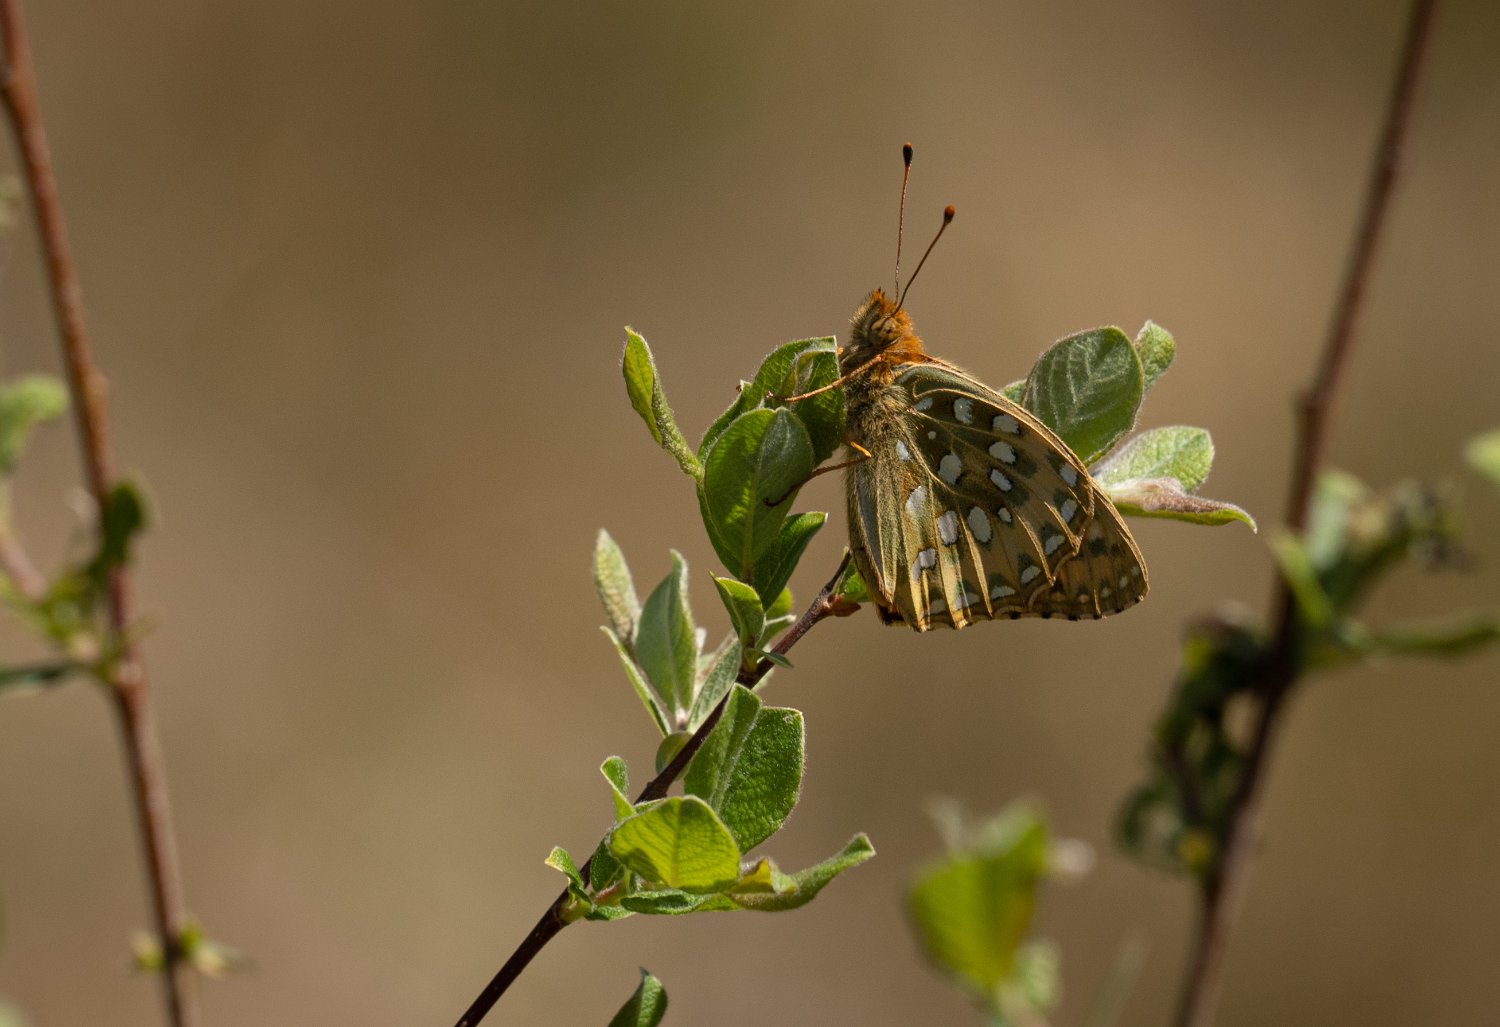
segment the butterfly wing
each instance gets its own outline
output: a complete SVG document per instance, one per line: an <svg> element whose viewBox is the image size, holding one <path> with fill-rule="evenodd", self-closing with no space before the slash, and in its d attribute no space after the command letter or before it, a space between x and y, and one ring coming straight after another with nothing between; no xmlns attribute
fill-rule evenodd
<svg viewBox="0 0 1500 1027"><path fill-rule="evenodd" d="M1146 578L1141 556L1122 521L1071 451L1034 416L949 364L935 361L900 365L889 383L876 389L858 441L872 456L851 468L847 480L855 565L877 598L884 619L903 621L920 631L936 626L963 627L977 620L1009 616L1102 616L1124 608L1145 595Z"/></svg>

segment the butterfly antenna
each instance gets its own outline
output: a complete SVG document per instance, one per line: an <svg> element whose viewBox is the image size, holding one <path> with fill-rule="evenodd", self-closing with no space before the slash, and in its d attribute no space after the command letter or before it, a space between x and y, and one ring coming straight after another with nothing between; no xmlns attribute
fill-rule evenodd
<svg viewBox="0 0 1500 1027"><path fill-rule="evenodd" d="M902 149L904 166L898 213L898 236L895 265L895 291L899 294L901 290L900 283L900 269L902 242L904 231L904 205L913 154L912 146L909 142L904 144Z"/></svg>
<svg viewBox="0 0 1500 1027"><path fill-rule="evenodd" d="M897 307L900 308L904 306L904 297L916 279L931 252L944 232L955 216L955 209L953 205L948 205L944 210L942 224L920 260L907 285L906 290L898 292Z"/></svg>

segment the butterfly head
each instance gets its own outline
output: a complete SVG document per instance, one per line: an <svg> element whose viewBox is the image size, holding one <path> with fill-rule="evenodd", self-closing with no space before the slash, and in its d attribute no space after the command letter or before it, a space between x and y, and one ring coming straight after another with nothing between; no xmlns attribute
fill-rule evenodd
<svg viewBox="0 0 1500 1027"><path fill-rule="evenodd" d="M852 316L849 342L841 351L840 365L841 373L848 374L882 354L889 354L893 363L921 358L922 347L909 316L896 300L888 298L879 288L873 290Z"/></svg>

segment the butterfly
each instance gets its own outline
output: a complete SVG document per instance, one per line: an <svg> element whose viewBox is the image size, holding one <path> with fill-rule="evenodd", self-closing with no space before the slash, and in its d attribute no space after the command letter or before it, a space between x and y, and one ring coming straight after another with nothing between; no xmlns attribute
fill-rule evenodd
<svg viewBox="0 0 1500 1027"><path fill-rule="evenodd" d="M1143 558L1124 521L1078 457L1037 417L955 366L926 353L899 296L893 300L875 288L853 314L849 344L839 350L839 379L846 411L846 441L851 455L845 467L851 557L883 620L925 631L938 625L960 629L975 621L1022 616L1096 618L1122 611L1145 597L1149 583ZM913 150L907 143L902 152L908 174ZM955 215L951 206L944 211L944 230ZM903 215L907 179L903 176L901 211Z"/></svg>

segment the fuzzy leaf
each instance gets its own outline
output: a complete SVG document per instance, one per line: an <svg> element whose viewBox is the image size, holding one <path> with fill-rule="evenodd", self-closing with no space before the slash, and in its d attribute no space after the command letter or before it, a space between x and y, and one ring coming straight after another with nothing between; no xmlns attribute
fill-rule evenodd
<svg viewBox="0 0 1500 1027"><path fill-rule="evenodd" d="M570 854L563 847L554 847L545 861L546 865L558 870L568 878L567 890L570 898L560 913L563 921L567 923L586 918L593 909L593 903L582 877Z"/></svg>
<svg viewBox="0 0 1500 1027"><path fill-rule="evenodd" d="M784 518L797 489L806 481L814 466L812 444L801 421L785 408L777 410L756 409L737 417L708 452L699 494L705 525L723 565L742 580L750 577L760 557L776 543Z"/></svg>
<svg viewBox="0 0 1500 1027"><path fill-rule="evenodd" d="M743 384L735 402L710 426L699 446L699 458L706 463L709 452L732 422L745 412L764 407L781 407L783 398L807 393L832 383L838 376L836 341L830 337L792 341L779 347L765 358L751 382ZM815 465L827 459L842 441L843 425L843 399L840 389L832 389L789 406L806 429L813 446Z"/></svg>
<svg viewBox="0 0 1500 1027"><path fill-rule="evenodd" d="M728 613L737 637L749 645L758 641L765 622L765 614L761 601L754 588L731 577L714 577L713 580Z"/></svg>
<svg viewBox="0 0 1500 1027"><path fill-rule="evenodd" d="M740 670L743 648L738 639L728 638L717 654L699 686L685 727L688 732L694 731L732 688Z"/></svg>
<svg viewBox="0 0 1500 1027"><path fill-rule="evenodd" d="M618 756L610 756L601 764L600 771L611 787L611 795L617 821L633 814L634 808L629 798L628 769L625 760Z"/></svg>
<svg viewBox="0 0 1500 1027"><path fill-rule="evenodd" d="M657 1027L661 1022L668 1008L668 997L660 981L642 967L640 983L632 996L610 1021L608 1027Z"/></svg>
<svg viewBox="0 0 1500 1027"><path fill-rule="evenodd" d="M627 327L627 337L622 364L622 369L630 402L646 424L654 440L677 461L683 472L697 480L702 479L702 468L677 426L671 410L667 403L654 360L644 338Z"/></svg>
<svg viewBox="0 0 1500 1027"><path fill-rule="evenodd" d="M684 791L709 803L732 833L741 852L748 852L778 830L796 804L802 776L804 756L804 732L801 712L792 709L764 707L758 697L742 686L737 686L722 716L693 759L684 778Z"/></svg>
<svg viewBox="0 0 1500 1027"><path fill-rule="evenodd" d="M1213 526L1240 521L1257 531L1255 520L1244 510L1233 504L1191 495L1184 491L1180 482L1173 477L1151 479L1129 479L1105 486L1106 493L1120 512L1128 516L1165 518Z"/></svg>
<svg viewBox="0 0 1500 1027"><path fill-rule="evenodd" d="M691 706L696 675L698 643L687 596L687 565L675 550L672 554L673 569L653 591L643 606L635 646L636 656L652 685L670 712L668 723L680 726L679 720Z"/></svg>
<svg viewBox="0 0 1500 1027"><path fill-rule="evenodd" d="M1118 328L1103 328L1080 333L1060 340L1040 357L1027 377L1022 404L1053 429L1085 464L1092 464L1134 425L1144 391L1144 376L1140 356L1130 340Z"/></svg>
<svg viewBox="0 0 1500 1027"><path fill-rule="evenodd" d="M1149 429L1137 434L1090 472L1095 480L1105 486L1133 479L1173 478L1179 482L1183 491L1190 493L1195 492L1207 477L1214 459L1214 448L1210 435L1205 429L1187 426L1174 426Z"/></svg>
<svg viewBox="0 0 1500 1027"><path fill-rule="evenodd" d="M728 828L706 802L695 796L670 797L639 806L635 814L619 822L609 834L609 851L626 867L646 880L692 894L705 894L720 891L738 879L740 852Z"/></svg>
<svg viewBox="0 0 1500 1027"><path fill-rule="evenodd" d="M1176 344L1171 334L1153 322L1148 320L1137 335L1134 344L1140 358L1143 369L1144 388L1148 390L1174 360Z"/></svg>
<svg viewBox="0 0 1500 1027"><path fill-rule="evenodd" d="M651 688L642 669L627 649L622 640L608 627L600 627L615 647L627 676L634 690L660 732L665 735L671 732L668 722L669 713L664 710Z"/></svg>
<svg viewBox="0 0 1500 1027"><path fill-rule="evenodd" d="M781 523L773 543L757 561L752 574L755 589L762 603L769 606L784 591L810 541L827 521L827 514L822 512L808 512L791 516Z"/></svg>
<svg viewBox="0 0 1500 1027"><path fill-rule="evenodd" d="M629 647L633 645L640 614L640 606L629 570L622 552L607 531L601 529L597 538L594 559L594 578L596 589L614 634Z"/></svg>
<svg viewBox="0 0 1500 1027"><path fill-rule="evenodd" d="M734 904L743 909L766 912L779 912L798 908L810 902L825 886L842 873L864 862L876 854L867 836L862 833L853 837L840 852L810 867L792 874L775 871L775 880L789 882L768 893L760 889L760 882L774 876L760 867L770 861L763 860L747 875L752 886L731 896Z"/></svg>

